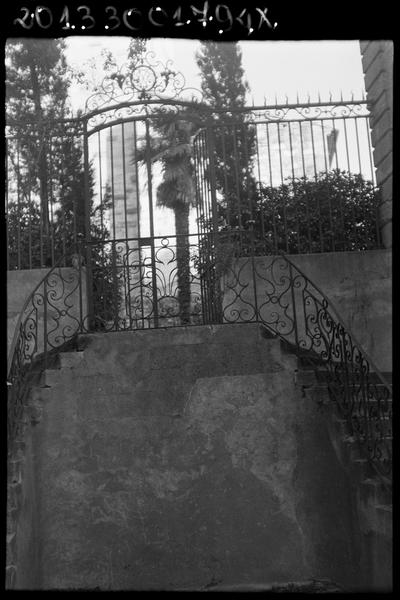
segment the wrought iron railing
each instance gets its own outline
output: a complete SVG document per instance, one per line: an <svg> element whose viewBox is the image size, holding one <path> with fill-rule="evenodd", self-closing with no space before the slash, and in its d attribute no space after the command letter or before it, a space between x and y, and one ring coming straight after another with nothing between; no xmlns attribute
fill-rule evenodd
<svg viewBox="0 0 400 600"><path fill-rule="evenodd" d="M346 327L327 296L284 254L277 255L268 242L257 240L254 230L234 231L215 234L105 241L90 244L90 252L85 254L92 257L89 280L93 283L91 302L86 301L86 268L82 264L83 250L75 256L72 267L65 269L59 266L50 270L26 301L17 324L8 364L9 396L9 435L14 436L22 408L24 377L39 356L45 368L48 353L61 347L76 335L98 329L105 332L186 325L259 322L270 332L285 341L301 357L312 365L318 377L322 375L340 415L349 422L351 435L357 440L366 457L383 479L391 477L391 454L392 421L391 386Z"/></svg>
<svg viewBox="0 0 400 600"><path fill-rule="evenodd" d="M23 413L23 405L27 379L39 360L39 369L46 369L49 356L75 337L78 333L88 329L88 316L86 296L85 270L80 252L60 259L57 265L50 269L26 299L17 321L8 354L7 384L8 388L8 440L10 444L17 434ZM68 262L71 266L67 267L63 266Z"/></svg>
<svg viewBox="0 0 400 600"><path fill-rule="evenodd" d="M283 253L278 254L268 240L259 240L255 231L236 231L220 234L215 255L223 258L216 262L219 284L218 290L221 321L227 323L249 322L256 321L261 323L271 332L289 344L293 351L314 368L318 377L322 376L341 416L348 421L349 434L360 446L363 453L383 479L390 477L392 466L392 386L382 374L354 336L348 329L328 297Z"/></svg>

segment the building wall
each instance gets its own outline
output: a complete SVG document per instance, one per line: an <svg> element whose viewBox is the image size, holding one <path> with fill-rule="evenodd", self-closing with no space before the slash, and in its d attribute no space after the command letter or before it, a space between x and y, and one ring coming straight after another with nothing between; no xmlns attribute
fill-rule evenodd
<svg viewBox="0 0 400 600"><path fill-rule="evenodd" d="M133 131L131 127L113 126L107 134L106 159L107 182L111 189L114 205L110 210L110 234L111 239L138 237L139 233L139 210L136 186L136 173L133 158L134 141Z"/></svg>
<svg viewBox="0 0 400 600"><path fill-rule="evenodd" d="M300 177L312 178L317 173L328 170L329 166L326 136L332 131L332 125L325 123L324 129L320 121L314 120L311 125L310 121L270 123L257 126L257 134L259 158L257 162L256 174L265 185L278 186L285 180Z"/></svg>
<svg viewBox="0 0 400 600"><path fill-rule="evenodd" d="M371 113L370 122L372 133L372 143L374 147L374 161L376 169L377 183L381 190L382 196L382 203L380 209L381 231L384 246L388 248L392 247L392 174L393 170L392 147L393 115L393 42L389 40L382 40L378 41L361 41L360 44L368 105Z"/></svg>

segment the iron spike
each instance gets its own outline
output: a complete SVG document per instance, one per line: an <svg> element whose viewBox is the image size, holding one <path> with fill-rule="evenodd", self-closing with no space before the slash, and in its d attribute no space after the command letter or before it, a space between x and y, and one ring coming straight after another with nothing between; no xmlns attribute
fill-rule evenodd
<svg viewBox="0 0 400 600"><path fill-rule="evenodd" d="M278 104L277 95L275 92L275 104L277 107Z"/></svg>
<svg viewBox="0 0 400 600"><path fill-rule="evenodd" d="M320 91L318 91L318 102L321 103L321 100Z"/></svg>
<svg viewBox="0 0 400 600"><path fill-rule="evenodd" d="M309 104L311 102L309 90L307 93L308 101Z"/></svg>
<svg viewBox="0 0 400 600"><path fill-rule="evenodd" d="M299 94L298 91L296 95L297 99L297 104L300 104L299 98Z"/></svg>
<svg viewBox="0 0 400 600"><path fill-rule="evenodd" d="M332 93L330 89L329 91L329 99L331 103L332 101Z"/></svg>
<svg viewBox="0 0 400 600"><path fill-rule="evenodd" d="M341 96L340 95L341 99L341 102L343 102L343 92L341 88L340 92Z"/></svg>
<svg viewBox="0 0 400 600"><path fill-rule="evenodd" d="M288 96L289 95L285 94L286 101L286 105L288 105L289 101Z"/></svg>
<svg viewBox="0 0 400 600"><path fill-rule="evenodd" d="M351 94L351 99L353 102L354 98L354 92L352 89Z"/></svg>
<svg viewBox="0 0 400 600"><path fill-rule="evenodd" d="M264 106L267 106L266 96L264 94Z"/></svg>

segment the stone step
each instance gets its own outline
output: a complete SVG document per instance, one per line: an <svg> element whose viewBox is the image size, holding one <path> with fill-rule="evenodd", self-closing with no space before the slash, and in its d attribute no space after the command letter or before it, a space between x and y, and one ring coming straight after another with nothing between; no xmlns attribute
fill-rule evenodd
<svg viewBox="0 0 400 600"><path fill-rule="evenodd" d="M382 482L386 482L386 485L391 486L391 477L385 474L388 469L389 471L390 465L385 464L382 457L381 459L375 458L373 463L368 459L364 456L359 455L351 458L351 464L356 467L358 472L362 479L377 478L382 480ZM380 462L381 466L378 471L377 469Z"/></svg>
<svg viewBox="0 0 400 600"><path fill-rule="evenodd" d="M292 592L303 593L340 593L344 591L338 584L328 579L312 579L312 580L285 582L269 583L256 583L222 584L208 585L205 591L228 592L261 592L284 593Z"/></svg>
<svg viewBox="0 0 400 600"><path fill-rule="evenodd" d="M391 513L393 512L391 503L390 505L387 505L379 504L374 507L377 509L377 510L389 513Z"/></svg>
<svg viewBox="0 0 400 600"><path fill-rule="evenodd" d="M331 377L327 368L327 362L318 360L314 364L313 360L299 357L297 359L298 370L313 371L318 370L318 374L322 380L327 380ZM371 370L368 376L370 383L384 385L385 383L392 384L392 372L385 372L377 373ZM352 377L355 384L360 383L360 375L356 372L352 375L351 370L348 373L348 379L351 383ZM337 369L338 374L342 373L339 366Z"/></svg>
<svg viewBox="0 0 400 600"><path fill-rule="evenodd" d="M375 504L392 504L392 493L391 488L379 479L377 475L372 476L374 477L365 477L361 482L361 490L363 490L368 494L373 496ZM390 480L387 480L386 484L390 484Z"/></svg>
<svg viewBox="0 0 400 600"><path fill-rule="evenodd" d="M385 484L375 473L372 476L364 478L361 482L360 487L360 496L364 501L370 497L375 505L392 505L392 493L389 479Z"/></svg>
<svg viewBox="0 0 400 600"><path fill-rule="evenodd" d="M152 346L167 345L198 344L214 342L221 343L238 343L239 340L246 338L249 342L263 339L259 323L239 323L235 324L207 325L183 327L151 329L141 330L133 330L118 332L112 332L105 334L101 333L80 335L78 338L78 346L82 348L99 346L106 340L115 345L120 343L127 346L138 345ZM272 338L268 342L279 344L279 340Z"/></svg>
<svg viewBox="0 0 400 600"><path fill-rule="evenodd" d="M352 386L347 386L346 388L333 384L327 384L331 389L333 394L338 393L339 395L343 393L346 389L348 394L354 398L356 402L358 398L362 399L363 395L366 401L378 401L382 402L391 401L393 397L393 393L391 389L389 389L383 384L374 384L368 387L363 389L356 385Z"/></svg>
<svg viewBox="0 0 400 600"><path fill-rule="evenodd" d="M356 443L360 443L360 440L354 435L349 435L345 437L343 441L346 443L351 444ZM388 434L386 434L382 436L382 439L388 442L392 442L393 438L392 435ZM361 441L362 443L362 439L361 437Z"/></svg>
<svg viewBox="0 0 400 600"><path fill-rule="evenodd" d="M69 352L60 352L59 357L59 364L61 368L69 369L78 367L84 364L85 361L84 352L71 351Z"/></svg>
<svg viewBox="0 0 400 600"><path fill-rule="evenodd" d="M354 399L354 403L352 413L362 419L365 419L365 410L367 410L367 416L369 415L371 419L374 419L376 408L379 408L379 417L384 421L392 419L392 399L381 400L374 398L364 398L361 405L358 407L358 401ZM335 396L331 394L326 386L317 384L318 385L312 386L313 391L322 394L327 394L330 396L332 404L337 404L339 412L341 408L340 398L335 399ZM340 416L337 418L346 418Z"/></svg>
<svg viewBox="0 0 400 600"><path fill-rule="evenodd" d="M174 353L157 348L130 356L130 364L124 365L114 357L109 362L88 360L84 352L70 353L61 359L62 368L56 369L48 369L42 373L41 384L42 388L58 386L70 387L72 391L83 387L87 388L92 380L94 388L104 388L104 393L113 393L113 390L124 393L132 390L132 385L137 386L144 390L170 389L178 382L194 382L197 378L220 376L250 375L262 373L270 374L283 369L284 365L268 352L264 353L257 347L250 346L233 348L224 344L208 345L176 346Z"/></svg>
<svg viewBox="0 0 400 600"><path fill-rule="evenodd" d="M123 371L136 372L138 381L156 371L167 369L189 371L199 377L214 374L241 374L277 371L282 368L281 354L279 341L262 339L258 325L231 325L182 328L162 330L136 331L118 333L96 334L81 337L78 346L82 351L60 353L60 372L47 373L43 381L43 385L55 385L65 379L64 370L74 369L74 377L86 377L94 375L114 374ZM83 349L82 339L87 347ZM287 358L285 364L291 361Z"/></svg>
<svg viewBox="0 0 400 600"><path fill-rule="evenodd" d="M313 390L317 385L317 379L314 370L302 370L297 370L296 377L296 384L302 386L309 387L313 387ZM324 386L319 386L322 392ZM326 389L327 392L327 388Z"/></svg>
<svg viewBox="0 0 400 600"><path fill-rule="evenodd" d="M360 492L358 500L360 520L361 527L374 531L381 535L392 537L392 494L389 485L384 485L377 475L376 476L365 479L361 484L359 488Z"/></svg>
<svg viewBox="0 0 400 600"><path fill-rule="evenodd" d="M367 451L362 441L361 441L355 436L346 436L343 441L346 446L349 458L353 463L356 463L360 466L364 467L363 462L368 461L367 456ZM381 458L377 457L374 461L382 461L387 457L392 455L392 440L391 436L387 436L383 439L380 447L383 453Z"/></svg>

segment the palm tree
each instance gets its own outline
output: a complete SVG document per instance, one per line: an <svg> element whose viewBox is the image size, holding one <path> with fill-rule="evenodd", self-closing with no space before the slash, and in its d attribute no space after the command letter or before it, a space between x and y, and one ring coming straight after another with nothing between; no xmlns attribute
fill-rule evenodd
<svg viewBox="0 0 400 600"><path fill-rule="evenodd" d="M160 162L162 166L162 180L156 191L157 205L174 210L176 241L177 287L180 320L182 325L190 323L191 303L191 293L190 286L191 280L189 238L189 211L195 204L195 189L193 179L194 171L192 162L191 137L194 129L194 125L189 116L183 113L179 115L165 108L159 108L151 124L157 137L153 138L151 148L144 148L136 155L136 160L143 161L149 152L152 162Z"/></svg>

